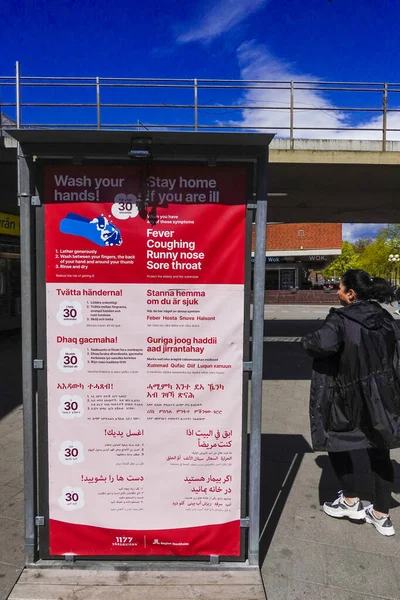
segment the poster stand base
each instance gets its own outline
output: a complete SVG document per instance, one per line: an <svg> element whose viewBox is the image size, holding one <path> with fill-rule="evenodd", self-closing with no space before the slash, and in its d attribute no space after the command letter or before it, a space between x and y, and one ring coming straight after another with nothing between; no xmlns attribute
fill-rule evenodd
<svg viewBox="0 0 400 600"><path fill-rule="evenodd" d="M181 600L194 597L205 597L209 600L265 600L264 588L259 568L251 566L246 563L227 563L218 565L202 564L197 563L180 565L176 563L122 562L96 562L95 568L92 561L74 565L59 561L41 561L25 568L19 580L9 596L9 600L45 600L52 597L71 599L84 589L85 600L97 600L115 597L121 600L132 598L139 600Z"/></svg>

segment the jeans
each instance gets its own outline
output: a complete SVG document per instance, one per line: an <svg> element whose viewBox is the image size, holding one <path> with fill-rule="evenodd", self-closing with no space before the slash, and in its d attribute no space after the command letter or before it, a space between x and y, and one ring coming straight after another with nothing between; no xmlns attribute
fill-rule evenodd
<svg viewBox="0 0 400 600"><path fill-rule="evenodd" d="M389 512L389 508L394 479L394 471L392 463L390 459L390 451L387 449L374 448L367 450L373 475L374 489L373 505L375 510L386 514ZM333 468L341 484L343 495L349 498L358 497L355 481L353 463L350 451L328 453Z"/></svg>

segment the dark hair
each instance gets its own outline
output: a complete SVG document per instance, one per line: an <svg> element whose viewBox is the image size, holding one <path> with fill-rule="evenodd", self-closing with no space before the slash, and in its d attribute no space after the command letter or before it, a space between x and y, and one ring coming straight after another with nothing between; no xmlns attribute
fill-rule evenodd
<svg viewBox="0 0 400 600"><path fill-rule="evenodd" d="M352 289L356 294L358 300L375 300L382 303L392 303L395 297L393 286L387 281L380 277L376 277L372 278L367 272L359 269L349 269L342 275L341 280L346 291Z"/></svg>

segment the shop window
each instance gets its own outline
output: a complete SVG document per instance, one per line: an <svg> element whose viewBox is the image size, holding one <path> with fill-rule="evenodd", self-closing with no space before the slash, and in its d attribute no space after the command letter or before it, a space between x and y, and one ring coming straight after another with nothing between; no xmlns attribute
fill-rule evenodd
<svg viewBox="0 0 400 600"><path fill-rule="evenodd" d="M9 259L9 290L10 308L10 312L11 316L21 316L21 285L20 262L19 258L17 259Z"/></svg>
<svg viewBox="0 0 400 600"><path fill-rule="evenodd" d="M20 258L18 254L14 253L0 253L0 318L16 317L20 317L21 313L21 290L20 267Z"/></svg>
<svg viewBox="0 0 400 600"><path fill-rule="evenodd" d="M9 314L9 299L7 295L7 263L6 259L0 259L0 316L4 316Z"/></svg>
<svg viewBox="0 0 400 600"><path fill-rule="evenodd" d="M290 290L290 289L295 287L295 270L293 269L282 269L280 272L280 289L283 290Z"/></svg>
<svg viewBox="0 0 400 600"><path fill-rule="evenodd" d="M265 289L268 290L278 290L279 288L279 271L277 270L266 270L265 277Z"/></svg>

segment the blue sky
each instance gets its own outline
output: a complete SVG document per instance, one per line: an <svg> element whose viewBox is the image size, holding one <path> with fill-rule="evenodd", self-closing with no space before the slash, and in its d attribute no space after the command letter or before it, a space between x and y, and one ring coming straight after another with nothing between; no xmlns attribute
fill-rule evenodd
<svg viewBox="0 0 400 600"><path fill-rule="evenodd" d="M345 223L342 227L342 232L343 240L350 241L354 241L361 238L375 238L377 233L381 228L385 227L385 224L353 224Z"/></svg>
<svg viewBox="0 0 400 600"><path fill-rule="evenodd" d="M396 0L234 0L147 0L143 2L120 0L109 1L101 0L3 0L0 4L0 28L1 34L0 75L14 75L15 60L20 60L22 74L26 76L72 76L258 79L395 82L399 79L398 58L400 51L400 9ZM326 108L325 112L300 114L297 123L306 125L335 126L352 123L357 119L356 115L329 112L329 108L354 104L361 106L380 106L381 98L358 94L353 100L328 93L303 92L295 98L299 105L318 105ZM221 115L206 115L212 122L273 127L286 123L288 117L280 113L233 110ZM280 103L287 106L287 95L277 91L231 92L228 103ZM375 113L365 113L362 117L364 126L380 122ZM400 113L390 115L392 126L400 126ZM359 132L355 137L368 138L372 134L368 132ZM336 137L349 137L348 132L337 132ZM390 100L392 107L400 104L396 97ZM2 100L7 101L7 92L3 92Z"/></svg>
<svg viewBox="0 0 400 600"><path fill-rule="evenodd" d="M211 0L184 2L180 0L149 0L142 2L123 0L58 0L51 2L44 0L2 0L0 8L1 43L0 74L12 74L15 60L20 60L24 75L73 75L241 78L241 67L238 54L241 45L252 41L256 45L263 45L270 56L283 64L289 64L294 73L330 80L369 81L396 81L398 77L397 65L400 20L398 2L391 0L331 0Z"/></svg>

